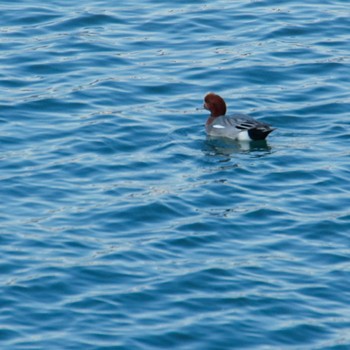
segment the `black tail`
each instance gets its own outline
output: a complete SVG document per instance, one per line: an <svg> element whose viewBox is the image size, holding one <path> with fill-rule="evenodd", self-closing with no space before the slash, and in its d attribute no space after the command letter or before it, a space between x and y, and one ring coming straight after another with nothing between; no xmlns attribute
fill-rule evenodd
<svg viewBox="0 0 350 350"><path fill-rule="evenodd" d="M253 128L248 130L249 137L253 140L265 140L268 135L274 130L276 130L273 128Z"/></svg>

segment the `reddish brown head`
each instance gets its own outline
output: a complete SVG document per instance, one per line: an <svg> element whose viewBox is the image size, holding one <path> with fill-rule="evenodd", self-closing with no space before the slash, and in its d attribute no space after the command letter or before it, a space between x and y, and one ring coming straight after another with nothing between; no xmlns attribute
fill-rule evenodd
<svg viewBox="0 0 350 350"><path fill-rule="evenodd" d="M204 103L204 108L210 111L211 113L211 117L215 118L226 114L226 105L224 100L219 96L213 93L209 93L205 96Z"/></svg>

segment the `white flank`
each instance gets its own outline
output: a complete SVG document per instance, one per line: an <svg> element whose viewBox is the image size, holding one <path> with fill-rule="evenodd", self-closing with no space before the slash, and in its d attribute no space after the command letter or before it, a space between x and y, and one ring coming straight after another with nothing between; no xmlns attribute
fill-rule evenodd
<svg viewBox="0 0 350 350"><path fill-rule="evenodd" d="M214 127L212 128L223 129L225 128L225 126L219 124L216 124L212 126Z"/></svg>
<svg viewBox="0 0 350 350"><path fill-rule="evenodd" d="M246 130L241 132L237 135L237 139L240 141L251 141L251 138L249 137L248 130L247 132Z"/></svg>

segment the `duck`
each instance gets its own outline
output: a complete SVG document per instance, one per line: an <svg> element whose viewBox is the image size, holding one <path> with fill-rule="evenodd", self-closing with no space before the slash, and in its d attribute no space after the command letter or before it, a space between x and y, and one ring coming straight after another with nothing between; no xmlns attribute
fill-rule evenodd
<svg viewBox="0 0 350 350"><path fill-rule="evenodd" d="M206 94L204 101L204 108L211 113L207 120L205 125L207 134L210 136L220 137L224 137L240 141L254 141L265 140L268 135L275 129L266 123L258 121L244 114L236 113L230 116L226 116L226 104L223 98L213 92Z"/></svg>

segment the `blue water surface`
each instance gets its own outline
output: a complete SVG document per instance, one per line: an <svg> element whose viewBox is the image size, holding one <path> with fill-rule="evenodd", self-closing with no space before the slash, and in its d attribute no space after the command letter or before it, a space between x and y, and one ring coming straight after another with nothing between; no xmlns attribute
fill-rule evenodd
<svg viewBox="0 0 350 350"><path fill-rule="evenodd" d="M239 349L350 349L350 44L350 9L348 0L229 1L101 0L65 1L3 0L0 5L1 20L0 31L0 271L0 349L85 349L142 350L159 349L204 350ZM242 143L205 137L204 125L208 112L201 109L204 95L211 90L225 97L230 112L244 112L277 128L265 143Z"/></svg>

